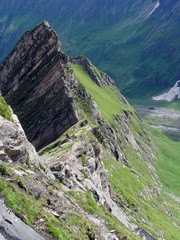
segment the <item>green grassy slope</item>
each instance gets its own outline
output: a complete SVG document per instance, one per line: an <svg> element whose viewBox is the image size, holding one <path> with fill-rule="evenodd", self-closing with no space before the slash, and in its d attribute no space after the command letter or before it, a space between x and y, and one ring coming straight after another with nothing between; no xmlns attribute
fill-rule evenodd
<svg viewBox="0 0 180 240"><path fill-rule="evenodd" d="M6 119L10 121L12 120L11 112L8 105L7 104L2 96L0 94L0 115Z"/></svg>
<svg viewBox="0 0 180 240"><path fill-rule="evenodd" d="M155 129L152 129L154 140L157 144L157 145L159 152L158 152L156 168L157 172L166 191L171 193L179 197L180 197L180 142L176 142L172 141L165 136L159 131Z"/></svg>
<svg viewBox="0 0 180 240"><path fill-rule="evenodd" d="M126 155L131 168L126 167L112 157L110 153L106 152L104 156L104 164L109 172L109 179L111 186L113 199L117 202L119 206L125 209L129 215L134 217L134 221L140 226L157 238L162 236L166 239L178 239L180 235L180 230L177 225L179 224L177 208L179 210L178 204L169 194L174 194L177 198L179 195L179 177L180 173L179 164L180 164L179 153L180 145L170 140L156 130L151 130L155 146L154 150L155 160L153 164L156 170L154 170L147 164L146 164L132 147L124 144ZM107 96L105 95L109 93L109 87L101 88L95 85L90 77L80 66L72 65L77 79L86 89L97 104L103 115L110 123L113 123L113 116L117 114L121 114L122 109L126 107L119 102L115 93L112 93ZM142 144L146 140L143 136L140 140ZM159 176L160 182L156 182L156 174ZM107 101L107 109L106 106L106 99Z"/></svg>
<svg viewBox="0 0 180 240"><path fill-rule="evenodd" d="M132 107L122 104L117 95L114 93L112 88L108 86L102 88L96 85L92 80L86 71L81 67L75 64L72 64L74 72L76 77L89 93L91 96L95 101L100 109L102 114L105 119L112 123L114 122L113 117L117 115L122 115L123 110L127 110L127 108L128 108L132 110Z"/></svg>

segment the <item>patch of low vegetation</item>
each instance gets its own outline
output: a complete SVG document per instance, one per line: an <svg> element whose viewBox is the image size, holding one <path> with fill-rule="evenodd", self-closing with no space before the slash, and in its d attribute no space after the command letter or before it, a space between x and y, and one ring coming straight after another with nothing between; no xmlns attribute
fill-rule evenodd
<svg viewBox="0 0 180 240"><path fill-rule="evenodd" d="M7 164L1 163L0 164L0 174L4 176L11 174L10 173L6 165Z"/></svg>
<svg viewBox="0 0 180 240"><path fill-rule="evenodd" d="M6 119L10 121L12 121L12 117L10 109L3 97L0 95L0 115Z"/></svg>
<svg viewBox="0 0 180 240"><path fill-rule="evenodd" d="M75 73L75 75L78 80L85 88L93 99L97 104L104 118L108 121L113 124L114 122L114 116L118 115L122 115L122 110L127 110L128 106L130 108L132 107L123 104L110 86L106 86L102 88L96 85L88 74L81 66L74 64L72 64L73 69Z"/></svg>
<svg viewBox="0 0 180 240"><path fill-rule="evenodd" d="M89 121L92 121L92 113L91 104L92 104L91 100L87 97L85 97L86 95L86 89L84 85L80 82L79 83L79 88L77 92L76 94L75 92L74 99L75 100L74 103L75 107L78 111L78 114L81 120L85 118L88 118Z"/></svg>
<svg viewBox="0 0 180 240"><path fill-rule="evenodd" d="M1 176L0 178L0 189L7 205L16 215L22 217L20 218L29 225L31 226L33 222L38 216L42 211L42 209L41 202L36 200L35 199L32 195L28 195L27 197L27 193L24 192L19 189L16 185L12 183L7 180L4 180Z"/></svg>
<svg viewBox="0 0 180 240"><path fill-rule="evenodd" d="M56 154L58 152L62 153L63 152L67 152L72 148L73 144L81 140L82 135L84 135L90 141L93 137L89 130L87 130L90 128L96 125L94 124L89 120L88 123L88 129L87 129L86 130L86 126L82 127L77 126L73 126L70 128L65 132L59 138L53 142L47 145L42 149L39 152L40 155L52 154ZM85 156L80 156L84 159L82 160L85 161ZM87 120L87 118L83 118L82 121ZM67 134L70 138L71 139L67 139Z"/></svg>
<svg viewBox="0 0 180 240"><path fill-rule="evenodd" d="M46 219L46 224L47 230L53 237L57 239L61 239L70 240L68 232L64 230L59 227L60 223L58 219L54 217L50 214L47 214Z"/></svg>
<svg viewBox="0 0 180 240"><path fill-rule="evenodd" d="M121 223L108 211L102 206L97 204L96 202L88 192L87 193L78 191L69 191L68 193L80 206L84 208L84 210L88 212L89 214L102 218L106 223L107 227L110 231L114 229L119 238L123 238L134 240L140 238L133 234Z"/></svg>
<svg viewBox="0 0 180 240"><path fill-rule="evenodd" d="M84 166L88 165L87 164L87 156L85 154L81 154L82 164Z"/></svg>
<svg viewBox="0 0 180 240"><path fill-rule="evenodd" d="M53 142L49 144L39 151L39 154L42 155L49 153L49 154L52 153L56 152L58 149L62 149L61 150L70 148L72 144L69 141L65 136L66 135L62 135L62 136Z"/></svg>
<svg viewBox="0 0 180 240"><path fill-rule="evenodd" d="M125 166L119 162L116 161L113 157L109 155L108 159L104 159L103 162L105 166L109 173L109 181L111 185L112 189L112 196L114 199L119 205L119 206L129 210L129 211L133 213L137 212L141 205L140 200L144 200L144 195L143 193L144 189L144 185L148 186L152 183L149 178L148 175L150 173L147 166L141 162L141 161L138 156L138 155L133 154L134 152L129 152L129 157L131 153L131 157L132 159L129 158L129 162L131 163L131 159L133 163L133 164L131 168Z"/></svg>
<svg viewBox="0 0 180 240"><path fill-rule="evenodd" d="M96 231L92 224L79 213L69 210L71 211L66 211L61 214L63 215L58 218L53 217L51 214L47 214L46 218L46 222L47 230L54 238L62 240L73 240L71 239L85 240L94 239L95 237Z"/></svg>

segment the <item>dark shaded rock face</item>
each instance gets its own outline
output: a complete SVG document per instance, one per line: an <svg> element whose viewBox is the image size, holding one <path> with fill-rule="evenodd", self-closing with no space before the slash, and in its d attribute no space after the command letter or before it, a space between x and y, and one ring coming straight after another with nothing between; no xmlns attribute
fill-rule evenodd
<svg viewBox="0 0 180 240"><path fill-rule="evenodd" d="M72 98L73 92L77 85L77 83L72 72L68 59L61 51L61 45L55 32L51 28L48 23L44 21L34 29L25 33L19 42L3 64L0 67L0 88L6 100L12 107L16 114L18 115L24 129L29 139L37 149L38 149L51 142L79 120L72 106L73 102Z"/></svg>

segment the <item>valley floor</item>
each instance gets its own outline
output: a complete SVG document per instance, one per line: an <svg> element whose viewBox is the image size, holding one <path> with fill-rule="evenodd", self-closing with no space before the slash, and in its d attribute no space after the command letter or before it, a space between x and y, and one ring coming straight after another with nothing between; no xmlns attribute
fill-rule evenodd
<svg viewBox="0 0 180 240"><path fill-rule="evenodd" d="M142 106L136 105L135 107L138 112L143 119L152 126L156 128L161 129L165 134L169 138L175 141L180 141L180 110L176 109L170 109L162 107L156 107Z"/></svg>

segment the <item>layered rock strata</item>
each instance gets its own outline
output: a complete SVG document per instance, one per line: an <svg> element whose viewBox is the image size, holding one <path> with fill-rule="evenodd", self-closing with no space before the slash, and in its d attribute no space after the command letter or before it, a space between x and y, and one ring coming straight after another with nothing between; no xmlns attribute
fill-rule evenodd
<svg viewBox="0 0 180 240"><path fill-rule="evenodd" d="M73 107L72 93L77 84L74 78L67 58L61 51L61 44L55 32L50 27L48 23L44 21L34 29L25 33L19 42L3 64L0 67L0 88L7 102L12 106L13 110L17 113L29 139L38 150L55 139L70 127L77 122L78 118Z"/></svg>

